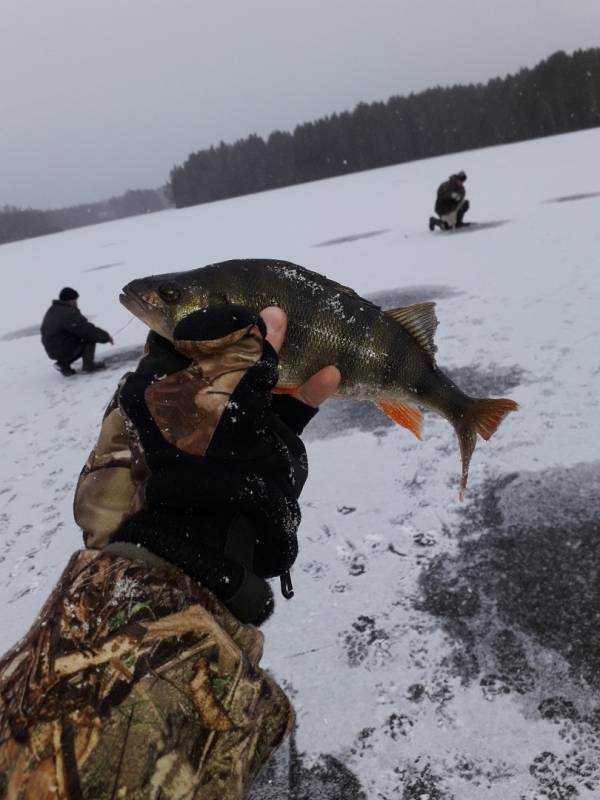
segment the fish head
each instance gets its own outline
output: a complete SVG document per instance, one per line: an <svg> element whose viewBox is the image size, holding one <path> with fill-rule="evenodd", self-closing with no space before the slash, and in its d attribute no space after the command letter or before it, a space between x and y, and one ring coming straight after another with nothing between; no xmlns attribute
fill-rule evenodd
<svg viewBox="0 0 600 800"><path fill-rule="evenodd" d="M182 318L211 304L218 298L211 297L211 290L196 278L197 269L187 272L171 273L137 279L130 282L123 289L119 299L122 305L154 331L172 341L174 328Z"/></svg>

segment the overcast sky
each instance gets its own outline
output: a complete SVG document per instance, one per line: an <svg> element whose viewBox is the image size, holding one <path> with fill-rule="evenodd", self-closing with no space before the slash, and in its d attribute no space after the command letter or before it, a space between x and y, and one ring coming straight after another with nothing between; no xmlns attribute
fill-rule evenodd
<svg viewBox="0 0 600 800"><path fill-rule="evenodd" d="M485 80L533 64L555 51L600 45L600 0L300 0L0 0L0 203L52 207L105 198L128 189L163 185L172 166L182 162L191 151L258 132L265 136L273 129L291 130L297 124L368 101L422 89L432 85Z"/></svg>

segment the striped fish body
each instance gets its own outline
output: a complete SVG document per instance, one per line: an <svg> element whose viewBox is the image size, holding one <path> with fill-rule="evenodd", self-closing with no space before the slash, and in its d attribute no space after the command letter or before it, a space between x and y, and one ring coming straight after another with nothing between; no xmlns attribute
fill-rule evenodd
<svg viewBox="0 0 600 800"><path fill-rule="evenodd" d="M193 311L215 304L232 303L244 305L258 312L268 306L280 306L289 316L285 343L281 353L279 387L294 389L323 367L334 364L343 375L338 394L354 399L374 401L398 423L408 428L420 438L421 416L418 405L432 409L448 419L458 433L463 463L462 487L466 484L468 465L478 433L488 439L505 415L517 406L512 400L478 400L465 395L435 364L433 339L437 325L433 303L424 303L401 309L384 311L349 288L291 262L262 259L224 261L198 269L137 279L124 287L121 302L155 331L171 340L178 321Z"/></svg>

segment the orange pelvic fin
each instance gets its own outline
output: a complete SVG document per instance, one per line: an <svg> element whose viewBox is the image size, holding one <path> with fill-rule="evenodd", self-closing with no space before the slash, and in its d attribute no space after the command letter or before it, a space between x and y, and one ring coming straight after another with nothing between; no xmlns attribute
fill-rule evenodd
<svg viewBox="0 0 600 800"><path fill-rule="evenodd" d="M272 393L275 394L292 395L292 396L296 394L300 386L291 386L287 387L281 386L277 386L272 389Z"/></svg>
<svg viewBox="0 0 600 800"><path fill-rule="evenodd" d="M420 440L422 437L422 422L423 418L421 412L416 408L412 406L403 404L389 403L377 400L376 404L384 413L396 423L408 429Z"/></svg>

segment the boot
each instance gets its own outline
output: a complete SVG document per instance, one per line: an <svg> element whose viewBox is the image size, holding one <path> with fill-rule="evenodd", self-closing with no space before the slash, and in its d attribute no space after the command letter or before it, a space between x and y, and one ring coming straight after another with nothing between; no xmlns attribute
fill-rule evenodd
<svg viewBox="0 0 600 800"><path fill-rule="evenodd" d="M71 365L64 363L62 364L58 362L53 366L65 377L70 377L76 375L76 370L72 369Z"/></svg>
<svg viewBox="0 0 600 800"><path fill-rule="evenodd" d="M436 227L438 227L442 230L447 230L449 226L442 220L432 216L429 219L429 230L433 232Z"/></svg>
<svg viewBox="0 0 600 800"><path fill-rule="evenodd" d="M456 228L465 227L471 223L465 223L463 220L464 216L470 207L470 203L467 199L458 211L457 218Z"/></svg>

